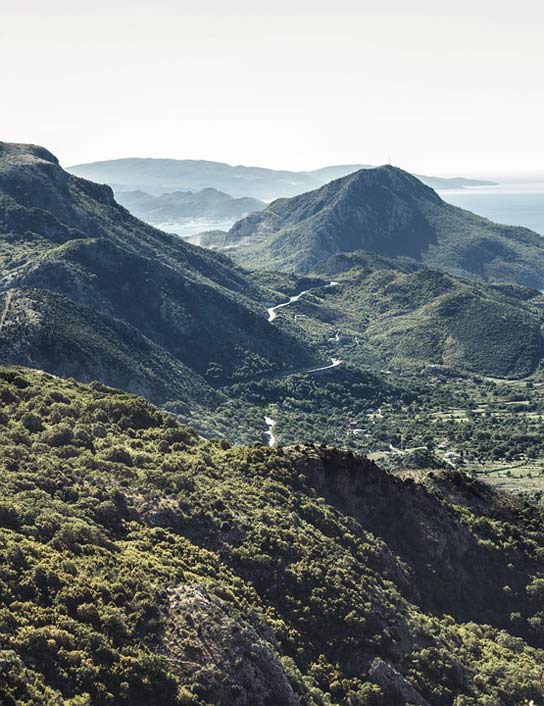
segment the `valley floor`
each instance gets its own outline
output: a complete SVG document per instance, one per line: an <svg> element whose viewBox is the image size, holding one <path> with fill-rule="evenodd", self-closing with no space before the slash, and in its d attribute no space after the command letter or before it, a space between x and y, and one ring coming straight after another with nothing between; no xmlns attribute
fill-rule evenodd
<svg viewBox="0 0 544 706"><path fill-rule="evenodd" d="M543 380L540 371L525 379L504 379L471 374L442 367L403 361L371 360L362 335L344 325L325 323L316 318L316 312L332 295L332 283L291 296L286 302L267 309L268 319L275 327L293 323L305 328L323 359L332 358L331 364L305 371L298 371L267 377L259 376L223 388L227 398L207 419L198 418L186 419L208 435L224 436L237 443L270 442L270 425L262 423L265 417L274 419L273 444L284 445L317 441L367 454L392 470L446 468L460 468L498 487L539 497L544 493L544 439L541 433L544 416Z"/></svg>

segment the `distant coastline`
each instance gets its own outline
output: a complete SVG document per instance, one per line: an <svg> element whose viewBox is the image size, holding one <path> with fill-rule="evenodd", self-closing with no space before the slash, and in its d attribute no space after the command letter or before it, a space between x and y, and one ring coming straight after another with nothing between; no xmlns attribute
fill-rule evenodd
<svg viewBox="0 0 544 706"><path fill-rule="evenodd" d="M535 231L544 236L544 181L536 182L501 184L494 186L473 187L461 189L439 191L440 195L445 201L502 224L523 226Z"/></svg>

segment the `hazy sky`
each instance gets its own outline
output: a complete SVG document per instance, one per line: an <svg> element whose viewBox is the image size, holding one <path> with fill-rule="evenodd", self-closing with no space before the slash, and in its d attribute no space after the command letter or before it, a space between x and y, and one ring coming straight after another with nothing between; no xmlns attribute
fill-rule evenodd
<svg viewBox="0 0 544 706"><path fill-rule="evenodd" d="M540 0L457 0L447 4L434 0L253 0L129 0L0 0L0 140L41 143L56 153L64 165L127 156L199 158L280 168L305 169L336 163L393 163L419 173L450 174L487 174L544 171L544 40L544 3Z"/></svg>

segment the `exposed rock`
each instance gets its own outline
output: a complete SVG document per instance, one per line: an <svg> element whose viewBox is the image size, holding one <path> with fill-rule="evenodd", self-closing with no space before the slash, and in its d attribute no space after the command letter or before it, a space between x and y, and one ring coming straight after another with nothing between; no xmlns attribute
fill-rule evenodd
<svg viewBox="0 0 544 706"><path fill-rule="evenodd" d="M200 684L205 688L208 699L218 706L298 706L301 702L295 695L273 644L274 636L267 626L259 625L257 629L239 615L235 615L232 606L210 594L204 586L181 585L171 593L168 621L164 636L164 645L173 663L174 668L187 683L196 685L195 690L198 694Z"/></svg>
<svg viewBox="0 0 544 706"><path fill-rule="evenodd" d="M423 698L405 678L389 663L377 658L373 662L369 671L369 678L381 687L389 698L402 700L402 702L411 706L430 706L429 702Z"/></svg>

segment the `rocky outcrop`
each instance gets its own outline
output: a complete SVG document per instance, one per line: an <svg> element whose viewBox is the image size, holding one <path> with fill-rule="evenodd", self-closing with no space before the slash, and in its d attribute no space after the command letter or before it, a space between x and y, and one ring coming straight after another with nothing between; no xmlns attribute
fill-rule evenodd
<svg viewBox="0 0 544 706"><path fill-rule="evenodd" d="M193 691L198 696L200 691L205 692L208 699L218 706L300 706L301 702L294 692L274 645L274 636L269 626L261 624L253 626L241 614L236 615L232 606L213 595L202 585L181 585L171 592L166 626L163 639L164 648L172 662L174 669L187 684L194 684Z"/></svg>
<svg viewBox="0 0 544 706"><path fill-rule="evenodd" d="M406 576L399 575L399 561L389 562L390 571L408 598L434 613L447 613L462 621L474 620L478 615L498 627L509 627L511 615L524 597L529 568L535 560L529 547L524 551L518 546L500 548L487 541L487 534L496 522L509 521L514 526L523 520L523 503L518 499L493 493L486 485L452 469L429 474L422 482L414 482L410 477L404 480L380 469L368 459L330 449L316 448L316 452L296 456L297 466L318 494L342 513L350 515L376 536L384 541L390 551L411 569ZM455 509L460 506L470 506L479 518L471 527ZM505 571L504 554L508 553L511 568ZM515 566L525 566L525 572L515 570ZM511 590L502 590L506 584Z"/></svg>
<svg viewBox="0 0 544 706"><path fill-rule="evenodd" d="M412 706L430 706L429 702L421 696L407 680L389 663L377 658L373 662L369 671L369 676L372 681L382 687L385 696L392 702L396 702L408 704Z"/></svg>

